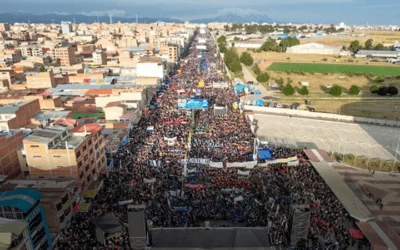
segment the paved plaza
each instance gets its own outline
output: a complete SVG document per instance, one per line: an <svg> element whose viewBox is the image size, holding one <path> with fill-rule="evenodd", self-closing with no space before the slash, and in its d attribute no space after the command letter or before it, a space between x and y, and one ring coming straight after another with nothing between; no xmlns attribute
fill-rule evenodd
<svg viewBox="0 0 400 250"><path fill-rule="evenodd" d="M400 152L399 148L400 132L400 128L370 125L364 124L348 123L322 120L266 114L255 114L254 118L257 123L256 133L260 140L267 141L273 145L279 145L291 147L310 148L316 148L325 150L328 152L335 152L360 156L367 156L373 158L379 158L389 160L393 160L397 152L397 159L400 160Z"/></svg>

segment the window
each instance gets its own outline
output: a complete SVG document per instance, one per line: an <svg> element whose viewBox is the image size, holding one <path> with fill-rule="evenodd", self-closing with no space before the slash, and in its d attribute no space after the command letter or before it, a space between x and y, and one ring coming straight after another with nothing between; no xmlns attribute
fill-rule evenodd
<svg viewBox="0 0 400 250"><path fill-rule="evenodd" d="M62 206L62 204L60 201L57 205L56 203L56 211L57 211L61 210Z"/></svg>
<svg viewBox="0 0 400 250"><path fill-rule="evenodd" d="M80 158L81 152L81 151L78 151L76 154L77 159L79 156Z"/></svg>
<svg viewBox="0 0 400 250"><path fill-rule="evenodd" d="M80 175L80 179L82 179L84 175L84 172L81 172Z"/></svg>
<svg viewBox="0 0 400 250"><path fill-rule="evenodd" d="M63 223L65 218L65 216L63 213L59 218L60 223Z"/></svg>
<svg viewBox="0 0 400 250"><path fill-rule="evenodd" d="M32 157L34 158L41 158L41 156L36 156L38 155L34 156Z"/></svg>
<svg viewBox="0 0 400 250"><path fill-rule="evenodd" d="M82 161L79 161L78 164L79 169L82 165Z"/></svg>
<svg viewBox="0 0 400 250"><path fill-rule="evenodd" d="M38 145L30 145L31 148L38 148L40 146Z"/></svg>
<svg viewBox="0 0 400 250"><path fill-rule="evenodd" d="M62 156L58 155L53 155L54 158L60 158Z"/></svg>
<svg viewBox="0 0 400 250"><path fill-rule="evenodd" d="M86 146L83 146L83 151L85 152L87 148Z"/></svg>

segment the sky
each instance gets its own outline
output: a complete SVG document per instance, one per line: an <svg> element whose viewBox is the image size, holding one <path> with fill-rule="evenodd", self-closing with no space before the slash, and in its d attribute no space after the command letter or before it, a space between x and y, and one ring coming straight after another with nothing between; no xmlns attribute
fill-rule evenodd
<svg viewBox="0 0 400 250"><path fill-rule="evenodd" d="M322 23L337 24L341 22L348 24L368 24L372 25L383 24L389 24L400 25L400 0L394 0L240 0L149 0L145 1L141 0L0 0L1 12L28 12L36 14L52 13L67 14L81 14L93 16L102 16L111 13L115 16L126 17L132 17L136 15L144 17L163 17L176 18L185 21L189 21L195 19L208 18L220 15L228 14L247 15L251 14L258 15L266 15L276 22L315 23Z"/></svg>

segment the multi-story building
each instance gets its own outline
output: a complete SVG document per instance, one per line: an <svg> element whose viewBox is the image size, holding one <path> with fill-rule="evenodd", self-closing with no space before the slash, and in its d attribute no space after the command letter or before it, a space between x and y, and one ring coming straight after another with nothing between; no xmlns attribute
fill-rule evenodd
<svg viewBox="0 0 400 250"><path fill-rule="evenodd" d="M154 77L163 78L164 76L164 66L160 58L153 56L142 56L137 64L137 77Z"/></svg>
<svg viewBox="0 0 400 250"><path fill-rule="evenodd" d="M6 176L7 178L11 179L15 178L21 174L21 170L20 165L18 159L18 149L22 147L23 143L24 135L23 131L18 130L14 131L4 132L2 130L0 133L0 175Z"/></svg>
<svg viewBox="0 0 400 250"><path fill-rule="evenodd" d="M30 188L39 191L42 195L41 201L47 220L49 230L51 234L56 234L68 225L74 213L78 212L80 204L79 191L76 180L25 180L19 179L17 180L9 180L0 186L0 191L5 191L26 188Z"/></svg>
<svg viewBox="0 0 400 250"><path fill-rule="evenodd" d="M92 53L93 63L95 65L107 65L107 56L105 52L106 51L101 50L97 50Z"/></svg>
<svg viewBox="0 0 400 250"><path fill-rule="evenodd" d="M0 32L6 32L10 31L10 24L6 23L0 23Z"/></svg>
<svg viewBox="0 0 400 250"><path fill-rule="evenodd" d="M28 226L26 222L18 220L12 220L0 218L0 233L2 236L0 240L0 249L10 250L17 249L30 249L27 247L31 244L29 242L28 231Z"/></svg>
<svg viewBox="0 0 400 250"><path fill-rule="evenodd" d="M30 178L49 179L56 179L65 178L78 180L79 185L83 191L87 190L97 178L99 174L104 172L106 167L106 160L103 135L101 134L102 126L95 124L82 124L70 130L66 127L54 126L36 130L24 139L23 143L25 156L29 171Z"/></svg>
<svg viewBox="0 0 400 250"><path fill-rule="evenodd" d="M54 48L54 58L60 65L65 66L70 66L76 63L76 59L74 49L70 46L66 46L68 47L60 47Z"/></svg>
<svg viewBox="0 0 400 250"><path fill-rule="evenodd" d="M72 33L73 29L72 31L72 23L70 22L63 21L62 20L61 25L62 34L68 34Z"/></svg>
<svg viewBox="0 0 400 250"><path fill-rule="evenodd" d="M42 72L32 72L26 73L26 82L27 88L32 89L43 89L52 88L56 87L56 82L53 71L51 69L50 71Z"/></svg>
<svg viewBox="0 0 400 250"><path fill-rule="evenodd" d="M4 131L8 131L11 129L18 129L27 125L31 123L29 119L40 112L40 105L38 100L31 100L33 101L22 102L5 105L0 107L0 130Z"/></svg>
<svg viewBox="0 0 400 250"><path fill-rule="evenodd" d="M166 45L162 45L160 48L160 52L159 52L169 63L173 63L178 61L180 53L180 49L178 45L174 44L170 44ZM165 58L164 56L165 54Z"/></svg>
<svg viewBox="0 0 400 250"><path fill-rule="evenodd" d="M14 239L8 247L3 249L9 249L13 244L16 245L17 249L37 249L44 250L51 249L52 242L46 218L43 207L40 202L41 196L40 192L33 189L25 188L27 189L18 189L0 193L0 218L3 218L3 222L6 220L10 226L16 223L20 224L22 222L26 224L26 228L22 225L17 232L18 236L14 235Z"/></svg>
<svg viewBox="0 0 400 250"><path fill-rule="evenodd" d="M37 56L43 56L43 50L41 46L35 45L26 45L28 46L23 46L19 47L20 51L21 51L21 55L26 57Z"/></svg>

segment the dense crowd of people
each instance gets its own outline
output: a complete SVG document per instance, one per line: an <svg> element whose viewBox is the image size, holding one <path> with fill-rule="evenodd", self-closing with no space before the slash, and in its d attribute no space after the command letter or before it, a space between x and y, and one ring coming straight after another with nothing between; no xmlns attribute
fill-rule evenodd
<svg viewBox="0 0 400 250"><path fill-rule="evenodd" d="M284 149L278 147L270 149L273 158L299 157L299 165L274 164L267 167L248 169L226 168L226 162L245 162L253 160L254 144L255 136L250 127L250 123L239 108L233 108L232 103L240 101L231 87L221 89L210 87L214 82L221 82L221 62L215 59L216 47L208 42L208 53L201 53L192 45L189 54L181 64L179 73L170 75L151 101L149 111L131 131L129 144L110 157L117 163L122 162L121 167L117 164L104 175L104 187L91 202L91 207L87 212L75 214L69 227L61 232L56 249L129 249L129 238L127 230L107 238L105 245L99 243L89 229L89 224L92 219L111 212L123 223L127 223L127 205L118 205L119 201L133 200L133 204L146 204L146 215L150 227L203 227L207 221L222 221L223 225L228 225L247 227L266 227L269 231L270 245L288 246L288 231L290 215L290 206L294 204L310 206L311 218L308 243L315 246L333 232L337 242L324 241L327 247L331 244L345 250L350 243L343 219L349 216L343 207L317 173L308 163L301 150ZM178 99L193 98L205 99L209 100L209 109L196 111L178 109ZM223 162L223 168L211 168L205 163L185 163L187 158L207 159L216 162ZM226 115L215 114L214 105L226 108ZM204 87L198 88L199 81L204 81ZM211 40L210 34L201 37Z"/></svg>

